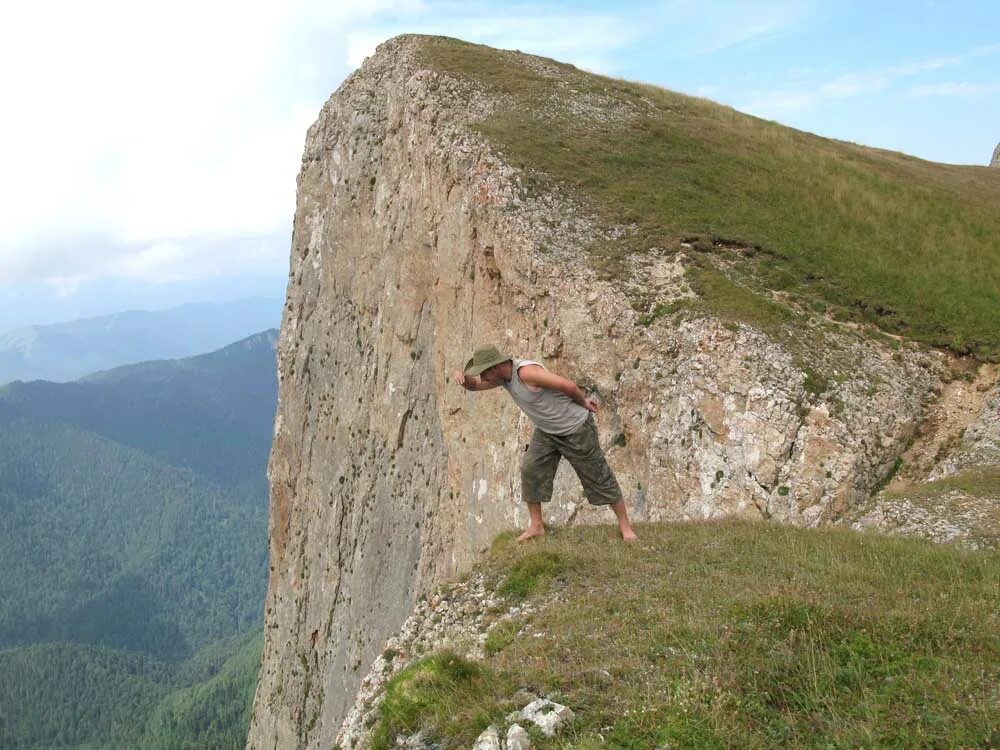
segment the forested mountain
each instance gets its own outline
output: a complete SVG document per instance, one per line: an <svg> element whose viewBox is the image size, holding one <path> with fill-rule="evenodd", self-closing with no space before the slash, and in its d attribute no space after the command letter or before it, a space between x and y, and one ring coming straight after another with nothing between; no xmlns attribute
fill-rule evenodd
<svg viewBox="0 0 1000 750"><path fill-rule="evenodd" d="M186 657L211 640L245 630L258 622L266 570L265 512L260 498L240 497L194 473L69 425L5 418L0 435L0 646L55 641L97 644L140 651L171 660Z"/></svg>
<svg viewBox="0 0 1000 750"><path fill-rule="evenodd" d="M132 310L109 315L41 326L29 326L8 330L0 323L0 384L18 379L24 380L41 379L68 381L99 370L134 362L171 357L187 357L213 350L258 331L279 324L282 300L258 297L228 302L188 304L157 311Z"/></svg>
<svg viewBox="0 0 1000 750"><path fill-rule="evenodd" d="M262 649L262 634L260 629L208 648L178 668L141 653L64 643L42 644L0 652L0 748L23 750L30 748L105 748L188 749L239 750L244 747L244 736Z"/></svg>
<svg viewBox="0 0 1000 750"><path fill-rule="evenodd" d="M257 498L266 503L266 482L261 467L266 463L276 402L276 381L274 347L278 331L270 329L219 350L192 358L145 362L96 373L69 384L44 381L16 382L0 388L0 414L75 426L162 459L173 466L190 469L228 487L240 487L249 480Z"/></svg>
<svg viewBox="0 0 1000 750"><path fill-rule="evenodd" d="M259 662L263 591L266 584L266 467L276 400L275 331L271 329L211 353L187 359L148 362L98 373L73 383L17 382L0 388L0 669L0 748L69 747L242 747L247 713Z"/></svg>

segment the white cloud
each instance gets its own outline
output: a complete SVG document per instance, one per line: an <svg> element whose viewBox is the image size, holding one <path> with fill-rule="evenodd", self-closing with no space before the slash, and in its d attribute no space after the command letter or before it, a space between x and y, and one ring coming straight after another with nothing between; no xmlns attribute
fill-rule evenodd
<svg viewBox="0 0 1000 750"><path fill-rule="evenodd" d="M402 31L441 34L558 58L596 72L615 74L631 45L668 33L675 47L696 55L788 28L813 0L759 0L752 8L734 0L706 5L690 0L614 5L602 10L567 3L410 0L183 0L157 4L118 0L58 1L45 3L8 3L0 13L0 88L5 114L0 149L0 282L52 279L66 291L90 277L112 275L157 280L188 274L222 272L226 264L207 262L214 257L239 258L231 242L268 237L270 260L255 259L260 266L279 267L287 263L288 233L305 130L328 95L377 43Z"/></svg>
<svg viewBox="0 0 1000 750"><path fill-rule="evenodd" d="M740 0L716 0L710 3L699 0L668 0L657 4L649 11L639 14L641 27L648 31L654 29L667 41L668 48L684 55L706 55L747 43L761 38L773 36L794 26L812 13L816 2L812 0L757 0L751 3Z"/></svg>
<svg viewBox="0 0 1000 750"><path fill-rule="evenodd" d="M83 3L65 2L6 4L0 16L0 82L5 114L0 148L0 283L26 278L72 278L45 260L55 247L87 246L91 273L133 274L138 266L129 266L128 254L169 241L176 246L199 247L205 237L286 235L294 205L295 180L306 130L325 99L348 71L342 59L347 29L379 13L418 12L425 6L418 0L301 0L280 4L265 0L181 0L160 4L105 0ZM279 258L287 257L287 236L271 250ZM165 278L175 274L166 258L157 265ZM172 266L192 261L177 254Z"/></svg>
<svg viewBox="0 0 1000 750"><path fill-rule="evenodd" d="M967 59L968 55L954 55L952 56L932 58L927 60L893 66L886 69L885 73L892 77L899 77L908 76L931 70L935 70L963 63Z"/></svg>
<svg viewBox="0 0 1000 750"><path fill-rule="evenodd" d="M57 299L62 299L74 296L79 290L82 285L89 279L89 275L76 275L74 276L56 276L46 279L45 282Z"/></svg>
<svg viewBox="0 0 1000 750"><path fill-rule="evenodd" d="M842 74L818 85L788 89L753 92L748 102L740 108L762 116L772 116L794 111L807 109L828 101L847 98L884 91L901 79L912 77L927 72L963 64L973 58L1000 53L1000 45L989 45L975 48L963 53L890 66L880 69ZM951 89L956 84L942 84L940 91L937 84L911 88L911 93L919 95L958 93Z"/></svg>
<svg viewBox="0 0 1000 750"><path fill-rule="evenodd" d="M807 109L823 102L881 91L889 85L891 79L888 75L875 73L865 74L851 73L839 76L823 84L809 88L787 89L762 92L755 92L747 103L739 108L754 114L765 116L785 112Z"/></svg>
<svg viewBox="0 0 1000 750"><path fill-rule="evenodd" d="M945 82L912 87L908 93L912 96L979 96L1000 94L1000 82L979 83L967 82Z"/></svg>
<svg viewBox="0 0 1000 750"><path fill-rule="evenodd" d="M27 253L0 253L0 279L13 283L23 283L39 280L51 282L63 290L71 290L92 279L112 277L153 283L250 274L280 278L288 269L288 228L268 233L221 236L195 235L144 242L123 242L112 236L95 234L72 238L58 237L31 247Z"/></svg>

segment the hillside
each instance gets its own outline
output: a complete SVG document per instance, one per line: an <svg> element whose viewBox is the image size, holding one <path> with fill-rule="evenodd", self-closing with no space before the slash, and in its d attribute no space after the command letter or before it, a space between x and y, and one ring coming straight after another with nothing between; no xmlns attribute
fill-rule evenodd
<svg viewBox="0 0 1000 750"><path fill-rule="evenodd" d="M343 734L340 746L381 750L394 746L397 735L419 735L414 747L469 748L490 723L506 734L507 715L538 696L566 705L574 715L551 739L525 720L533 749L559 748L990 747L1000 739L996 710L1000 696L1000 617L995 607L1000 584L1000 552L976 553L923 541L841 531L797 530L768 523L643 524L638 545L622 546L611 528L557 529L536 543L516 545L511 534L498 537L490 554L465 577L428 596L374 664Z"/></svg>
<svg viewBox="0 0 1000 750"><path fill-rule="evenodd" d="M14 419L0 420L0 568L0 647L54 641L97 644L146 652L166 660L181 660L216 638L244 631L258 624L266 565L264 550L265 526L263 507L218 487L203 478L87 432L68 426Z"/></svg>
<svg viewBox="0 0 1000 750"><path fill-rule="evenodd" d="M936 164L901 154L823 138L744 114L719 104L653 87L585 73L567 64L442 38L426 38L418 54L429 68L467 81L502 102L476 126L511 165L523 171L529 190L555 191L598 216L609 234L616 228L625 235L594 240L587 249L592 263L610 277L621 278L633 254L688 253L687 276L698 297L671 309L702 305L729 319L763 322L805 307L839 320L872 324L887 333L997 360L1000 352L1000 174L990 168ZM650 316L664 313L638 292L634 301ZM733 282L764 299L733 299ZM761 314L775 302L779 311Z"/></svg>
<svg viewBox="0 0 1000 750"><path fill-rule="evenodd" d="M6 678L0 684L0 748L14 750L34 748L77 747L92 750L132 747L153 748L211 748L239 750L243 745L253 688L259 666L261 635L259 631L236 638L226 639L204 649L180 666L168 664L142 653L66 643L42 644L0 651L0 669Z"/></svg>
<svg viewBox="0 0 1000 750"><path fill-rule="evenodd" d="M0 408L7 414L33 420L71 425L164 460L173 466L189 469L227 487L238 488L254 502L265 502L266 487L261 469L266 463L271 441L277 389L274 348L277 332L273 328L206 354L182 359L149 361L95 373L68 384L45 381L17 382L0 387Z"/></svg>

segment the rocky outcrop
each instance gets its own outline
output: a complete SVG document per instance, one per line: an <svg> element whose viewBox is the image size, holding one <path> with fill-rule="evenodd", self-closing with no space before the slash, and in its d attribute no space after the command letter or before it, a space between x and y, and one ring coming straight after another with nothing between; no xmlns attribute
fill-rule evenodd
<svg viewBox="0 0 1000 750"><path fill-rule="evenodd" d="M749 325L698 315L667 315L651 320L633 307L630 291L642 286L652 309L684 295L685 255L652 251L634 262L628 277L604 281L591 269L585 249L596 238L613 241L622 228L603 226L565 195L533 191L471 127L505 102L421 64L419 36L387 41L327 102L307 137L298 187L288 290L279 343L279 403L270 466L270 576L265 615L265 647L247 747L330 747L357 692L363 672L430 586L467 568L498 532L524 523L517 466L531 427L501 390L471 395L449 381L479 343L492 343L509 353L543 359L552 369L576 380L600 400L599 432L636 520L694 519L738 515L811 525L837 519L889 473L941 384L945 355L883 344L806 315L782 340ZM556 524L612 521L608 510L589 508L570 469L562 467L547 515ZM588 94L566 90L566 104L577 118L629 118L630 109L603 113ZM561 69L512 52L509 63L558 77Z"/></svg>
<svg viewBox="0 0 1000 750"><path fill-rule="evenodd" d="M946 385L940 398L934 403L913 444L902 456L901 470L885 490L855 508L846 519L856 529L872 529L928 538L941 542L957 542L973 548L1000 549L1000 365L983 363L974 375L956 379Z"/></svg>
<svg viewBox="0 0 1000 750"><path fill-rule="evenodd" d="M932 481L991 466L1000 468L1000 368L996 365L988 364L981 367L981 376L970 383L971 399L975 417L965 426L957 443L941 456L926 478Z"/></svg>
<svg viewBox="0 0 1000 750"><path fill-rule="evenodd" d="M474 661L483 661L485 643L490 629L501 623L508 623L535 612L529 605L511 605L488 586L486 577L479 572L466 580L444 586L420 598L398 631L387 640L361 680L359 689L335 740L336 746L347 749L365 746L371 728L376 722L387 684L394 676L420 656L448 650Z"/></svg>
<svg viewBox="0 0 1000 750"><path fill-rule="evenodd" d="M999 142L993 153L992 158L990 164L991 167L1000 167L1000 144Z"/></svg>

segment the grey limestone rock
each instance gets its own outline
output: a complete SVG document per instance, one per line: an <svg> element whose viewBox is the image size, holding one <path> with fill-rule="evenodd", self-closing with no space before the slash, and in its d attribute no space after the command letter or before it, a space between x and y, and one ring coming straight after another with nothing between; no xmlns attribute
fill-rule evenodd
<svg viewBox="0 0 1000 750"><path fill-rule="evenodd" d="M482 732L473 745L473 750L501 750L499 733L496 726L490 725L487 729Z"/></svg>
<svg viewBox="0 0 1000 750"><path fill-rule="evenodd" d="M440 745L434 742L422 731L419 731L412 735L401 735L396 737L395 746L401 750L440 750Z"/></svg>
<svg viewBox="0 0 1000 750"><path fill-rule="evenodd" d="M573 719L574 713L570 708L545 698L538 698L519 711L514 712L506 718L510 721L522 720L531 722L538 726L547 737L552 737L568 722Z"/></svg>
<svg viewBox="0 0 1000 750"><path fill-rule="evenodd" d="M999 142L993 153L992 158L990 164L991 167L1000 167L1000 144Z"/></svg>
<svg viewBox="0 0 1000 750"><path fill-rule="evenodd" d="M506 750L530 750L531 745L529 736L526 730L518 724L514 723L509 727L506 736Z"/></svg>

